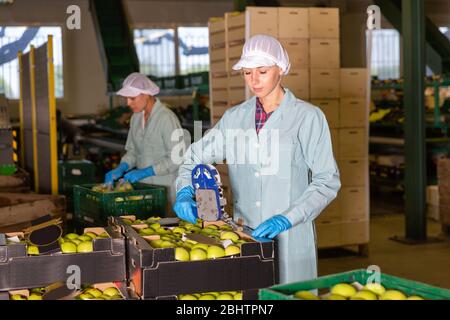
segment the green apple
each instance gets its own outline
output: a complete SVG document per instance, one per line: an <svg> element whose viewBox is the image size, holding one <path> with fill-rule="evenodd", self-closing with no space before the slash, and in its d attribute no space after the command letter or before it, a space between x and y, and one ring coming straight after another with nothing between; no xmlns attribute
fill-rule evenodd
<svg viewBox="0 0 450 320"><path fill-rule="evenodd" d="M226 256L239 255L241 252L239 247L238 246L230 245L225 248L225 254Z"/></svg>
<svg viewBox="0 0 450 320"><path fill-rule="evenodd" d="M77 234L73 233L70 233L66 235L65 238L70 240L77 239L79 236Z"/></svg>
<svg viewBox="0 0 450 320"><path fill-rule="evenodd" d="M111 298L111 300L123 300L123 297L119 294L115 295L114 294Z"/></svg>
<svg viewBox="0 0 450 320"><path fill-rule="evenodd" d="M230 226L225 224L226 225L219 226L221 227L218 229L226 231L231 231L234 229Z"/></svg>
<svg viewBox="0 0 450 320"><path fill-rule="evenodd" d="M348 300L344 297L339 295L333 294L332 294L328 296L327 299L328 300Z"/></svg>
<svg viewBox="0 0 450 320"><path fill-rule="evenodd" d="M228 239L233 241L234 242L238 241L240 238L238 234L234 232L230 231L226 231L221 233L220 238L222 240L228 240Z"/></svg>
<svg viewBox="0 0 450 320"><path fill-rule="evenodd" d="M355 295L353 295L350 299L360 298L364 300L377 300L377 295L374 293L370 291L364 290L360 290L362 291L358 291Z"/></svg>
<svg viewBox="0 0 450 320"><path fill-rule="evenodd" d="M73 239L69 241L71 241L71 242L77 245L79 245L82 241L78 239Z"/></svg>
<svg viewBox="0 0 450 320"><path fill-rule="evenodd" d="M423 300L425 299L419 296L411 296L406 299L407 300Z"/></svg>
<svg viewBox="0 0 450 320"><path fill-rule="evenodd" d="M362 290L370 291L377 295L378 296L380 296L384 294L386 290L385 289L381 284L377 283L369 283L365 285Z"/></svg>
<svg viewBox="0 0 450 320"><path fill-rule="evenodd" d="M86 232L84 235L88 236L92 239L94 239L98 237L95 233L91 232ZM104 233L106 233L105 231Z"/></svg>
<svg viewBox="0 0 450 320"><path fill-rule="evenodd" d="M172 229L172 232L175 233L182 234L186 232L186 229L180 227L176 227Z"/></svg>
<svg viewBox="0 0 450 320"><path fill-rule="evenodd" d="M207 251L209 246L206 244L200 243L195 244L192 248L193 249L201 249L205 251Z"/></svg>
<svg viewBox="0 0 450 320"><path fill-rule="evenodd" d="M175 248L176 246L173 242L169 241L163 241L161 244L161 248Z"/></svg>
<svg viewBox="0 0 450 320"><path fill-rule="evenodd" d="M58 238L58 243L61 244L65 242L66 240L63 239L65 238Z"/></svg>
<svg viewBox="0 0 450 320"><path fill-rule="evenodd" d="M19 294L13 294L15 295L11 295L10 300L26 300L28 299L24 296Z"/></svg>
<svg viewBox="0 0 450 320"><path fill-rule="evenodd" d="M30 288L30 293L36 293L41 295L45 292L45 288L32 288L31 290Z"/></svg>
<svg viewBox="0 0 450 320"><path fill-rule="evenodd" d="M175 259L179 261L188 261L190 260L190 256L188 251L186 249L179 247L178 246L175 250Z"/></svg>
<svg viewBox="0 0 450 320"><path fill-rule="evenodd" d="M162 235L168 234L171 233L167 230L163 228L160 228L155 230L157 234Z"/></svg>
<svg viewBox="0 0 450 320"><path fill-rule="evenodd" d="M77 252L82 253L92 252L93 250L93 245L92 241L83 241L85 242L81 242L77 247Z"/></svg>
<svg viewBox="0 0 450 320"><path fill-rule="evenodd" d="M43 298L42 299L42 294L35 293L31 293L29 297L28 296L28 300L42 300Z"/></svg>
<svg viewBox="0 0 450 320"><path fill-rule="evenodd" d="M87 289L84 293L86 293L90 294L96 298L100 297L103 293L99 289L93 288L89 288L91 289Z"/></svg>
<svg viewBox="0 0 450 320"><path fill-rule="evenodd" d="M128 225L132 225L133 223L134 222L129 219L123 218L125 219L122 219L123 222Z"/></svg>
<svg viewBox="0 0 450 320"><path fill-rule="evenodd" d="M395 290L387 290L380 298L380 300L405 300L406 298L406 297L401 291Z"/></svg>
<svg viewBox="0 0 450 320"><path fill-rule="evenodd" d="M103 294L108 296L112 297L116 295L120 295L120 294L119 290L115 287L110 287L103 290Z"/></svg>
<svg viewBox="0 0 450 320"><path fill-rule="evenodd" d="M179 296L179 300L198 300L197 297L194 296L189 294L184 294L186 295L181 295Z"/></svg>
<svg viewBox="0 0 450 320"><path fill-rule="evenodd" d="M230 294L226 293L222 293L224 294L220 294L216 299L219 300L234 300L234 296Z"/></svg>
<svg viewBox="0 0 450 320"><path fill-rule="evenodd" d="M209 246L207 252L207 258L210 259L216 258L220 258L225 256L225 251L222 247L216 246Z"/></svg>
<svg viewBox="0 0 450 320"><path fill-rule="evenodd" d="M294 297L298 299L305 300L320 300L319 297L318 297L309 291L298 291L294 293Z"/></svg>
<svg viewBox="0 0 450 320"><path fill-rule="evenodd" d="M198 261L207 259L207 255L206 251L203 250L199 248L195 248L197 249L192 249L190 252L190 260L193 261Z"/></svg>
<svg viewBox="0 0 450 320"><path fill-rule="evenodd" d="M138 219L137 219L132 223L135 224L141 224L144 222L142 220Z"/></svg>
<svg viewBox="0 0 450 320"><path fill-rule="evenodd" d="M111 300L111 296L110 296L103 294L98 298L101 298L105 300Z"/></svg>
<svg viewBox="0 0 450 320"><path fill-rule="evenodd" d="M27 248L27 254L30 255L39 255L39 248L36 246L32 245L28 245Z"/></svg>
<svg viewBox="0 0 450 320"><path fill-rule="evenodd" d="M243 295L241 292L234 295L234 300L243 300Z"/></svg>
<svg viewBox="0 0 450 320"><path fill-rule="evenodd" d="M219 227L213 224L206 226L205 229L211 229L218 230L219 228Z"/></svg>
<svg viewBox="0 0 450 320"><path fill-rule="evenodd" d="M331 293L334 294L340 295L346 298L349 298L356 294L357 290L352 285L345 283L341 283L337 284L331 288Z"/></svg>
<svg viewBox="0 0 450 320"><path fill-rule="evenodd" d="M71 242L65 242L60 245L62 253L76 253L77 251L77 245L75 243Z"/></svg>
<svg viewBox="0 0 450 320"><path fill-rule="evenodd" d="M210 228L204 228L206 229L202 229L200 232L200 234L204 234L204 235L208 236L214 233L214 230Z"/></svg>
<svg viewBox="0 0 450 320"><path fill-rule="evenodd" d="M161 225L158 223L154 223L149 226L149 227L156 230L161 228Z"/></svg>
<svg viewBox="0 0 450 320"><path fill-rule="evenodd" d="M109 238L109 234L106 232L101 233L99 236L98 234L98 238Z"/></svg>
<svg viewBox="0 0 450 320"><path fill-rule="evenodd" d="M139 231L139 234L144 236L153 235L157 232L151 228L144 228Z"/></svg>
<svg viewBox="0 0 450 320"><path fill-rule="evenodd" d="M207 294L203 295L197 300L216 300L216 299L213 295Z"/></svg>
<svg viewBox="0 0 450 320"><path fill-rule="evenodd" d="M82 235L78 237L77 240L79 240L83 242L86 241L92 241L92 238L88 236L84 235Z"/></svg>
<svg viewBox="0 0 450 320"><path fill-rule="evenodd" d="M78 299L83 300L88 300L96 298L90 294L86 293L83 293L79 295L78 298Z"/></svg>
<svg viewBox="0 0 450 320"><path fill-rule="evenodd" d="M217 297L221 294L218 292L207 292L203 294L208 295L214 295L212 296Z"/></svg>
<svg viewBox="0 0 450 320"><path fill-rule="evenodd" d="M149 243L151 247L156 248L161 248L162 243L165 241L159 239L157 240L151 240Z"/></svg>

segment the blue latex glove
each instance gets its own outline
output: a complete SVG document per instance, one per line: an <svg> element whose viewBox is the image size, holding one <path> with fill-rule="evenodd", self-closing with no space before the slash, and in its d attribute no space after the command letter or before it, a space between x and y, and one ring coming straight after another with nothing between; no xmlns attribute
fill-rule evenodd
<svg viewBox="0 0 450 320"><path fill-rule="evenodd" d="M105 183L107 184L111 184L116 180L122 177L123 174L129 169L129 165L125 162L121 162L118 167L106 173L105 178Z"/></svg>
<svg viewBox="0 0 450 320"><path fill-rule="evenodd" d="M255 237L259 237L272 239L282 232L289 229L293 226L288 219L283 215L275 215L275 216L267 220L262 223L253 231L252 236Z"/></svg>
<svg viewBox="0 0 450 320"><path fill-rule="evenodd" d="M154 176L155 174L154 170L152 166L142 169L136 169L129 172L124 175L124 180L133 183L137 182L148 177Z"/></svg>
<svg viewBox="0 0 450 320"><path fill-rule="evenodd" d="M186 186L176 193L176 201L174 205L173 209L178 217L183 220L187 221L194 224L196 223L197 216L197 210L196 203L193 198L194 194L194 188L191 186Z"/></svg>

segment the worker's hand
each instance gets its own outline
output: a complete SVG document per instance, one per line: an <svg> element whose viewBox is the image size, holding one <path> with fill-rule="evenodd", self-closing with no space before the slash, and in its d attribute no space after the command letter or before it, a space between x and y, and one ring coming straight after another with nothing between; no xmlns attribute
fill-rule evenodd
<svg viewBox="0 0 450 320"><path fill-rule="evenodd" d="M267 220L262 223L253 231L252 236L255 237L267 238L271 239L275 237L282 232L289 229L293 226L288 219L283 215L275 215L275 216Z"/></svg>
<svg viewBox="0 0 450 320"><path fill-rule="evenodd" d="M133 170L129 172L124 175L124 180L133 183L137 182L148 177L154 176L155 174L154 170L152 166L146 168Z"/></svg>
<svg viewBox="0 0 450 320"><path fill-rule="evenodd" d="M110 184L114 183L114 181L122 177L123 174L129 169L129 165L125 162L121 162L118 167L108 172L107 173L105 176L105 182L106 184Z"/></svg>
<svg viewBox="0 0 450 320"><path fill-rule="evenodd" d="M196 203L193 198L194 194L194 190L192 186L186 186L176 193L176 201L173 208L177 216L181 219L189 222L195 224L197 220L197 210Z"/></svg>

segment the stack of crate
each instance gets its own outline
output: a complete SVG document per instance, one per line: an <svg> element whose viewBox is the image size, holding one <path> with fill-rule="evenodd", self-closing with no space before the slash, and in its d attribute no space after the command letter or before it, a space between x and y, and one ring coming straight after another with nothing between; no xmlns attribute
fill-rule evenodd
<svg viewBox="0 0 450 320"><path fill-rule="evenodd" d="M332 138L334 156L337 161L341 176L341 188L336 199L329 205L316 221L319 248L336 247L351 245L358 245L361 254L366 254L369 240L369 195L368 172L368 81L366 69L340 68L339 12L337 8L309 8L310 26L310 93L311 103L321 108L327 118Z"/></svg>
<svg viewBox="0 0 450 320"><path fill-rule="evenodd" d="M319 217L317 221L318 243L319 247L332 247L350 245L359 245L360 253L366 253L369 240L369 212L368 133L368 83L366 69L340 68L339 85L340 89L339 93L340 99L333 102L338 109L336 123L331 130L335 157L337 161L341 177L341 188L336 199L330 205Z"/></svg>
<svg viewBox="0 0 450 320"><path fill-rule="evenodd" d="M317 219L318 244L319 248L359 245L361 250L367 249L369 234L368 144L368 83L366 69L342 69L340 63L340 45L339 8L328 8L248 7L244 13L226 13L223 19L210 20L210 39L216 40L218 34L225 34L224 52L217 49L218 40L210 46L211 78L210 78L212 124L216 123L227 109L250 98L252 93L246 88L242 74L232 70L232 66L239 60L245 40L256 34L265 34L274 36L282 43L289 55L291 66L290 73L282 78L282 85L290 90L298 98L318 106L324 113L327 119L332 137L333 151L341 173L342 188L338 196ZM225 190L230 189L226 166L220 166L219 171L223 177ZM217 65L220 60L221 69L225 65L226 77L223 72L218 73ZM229 98L226 102L217 100L217 96ZM224 84L225 76L227 80L225 96ZM230 194L224 193L230 203ZM223 53L226 57L223 65Z"/></svg>
<svg viewBox="0 0 450 320"><path fill-rule="evenodd" d="M226 61L227 58L225 44L225 20L222 18L211 18L208 23L209 31L209 45L210 67L210 77L209 81L210 85L210 99L211 121L212 124L216 123L218 119L220 119L227 107L228 103L227 82Z"/></svg>
<svg viewBox="0 0 450 320"><path fill-rule="evenodd" d="M310 47L309 16L309 8L279 8L278 10L278 19L279 23L278 34L278 38L288 53L291 65L289 74L282 78L282 85L290 90L297 98L308 101L310 97L309 82L309 74L310 60L309 51Z"/></svg>

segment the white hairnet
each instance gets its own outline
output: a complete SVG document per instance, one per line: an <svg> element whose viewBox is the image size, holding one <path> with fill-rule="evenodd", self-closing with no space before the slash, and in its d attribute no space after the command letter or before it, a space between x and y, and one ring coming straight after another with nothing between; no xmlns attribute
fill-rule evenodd
<svg viewBox="0 0 450 320"><path fill-rule="evenodd" d="M117 95L128 97L135 97L141 94L145 94L153 96L159 94L160 88L145 75L140 73L135 72L128 75L124 81L121 89L117 93Z"/></svg>
<svg viewBox="0 0 450 320"><path fill-rule="evenodd" d="M271 36L259 34L253 36L245 42L240 60L233 66L233 70L239 70L243 68L253 68L265 66L271 66L276 65L280 67L285 75L288 74L290 67L289 57L286 51L277 39Z"/></svg>

